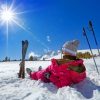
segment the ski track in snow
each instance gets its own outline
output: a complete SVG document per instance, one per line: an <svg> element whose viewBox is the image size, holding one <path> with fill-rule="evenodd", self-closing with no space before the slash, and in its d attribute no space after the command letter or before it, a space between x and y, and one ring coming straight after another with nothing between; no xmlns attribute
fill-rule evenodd
<svg viewBox="0 0 100 100"><path fill-rule="evenodd" d="M32 80L31 81L29 77L26 73L26 78L24 79L19 79L17 75L17 74L19 70L19 63L21 62L0 62L0 100L100 100L100 75L97 74L94 64L92 59L85 59L84 62L85 65L87 70L87 78L83 81L78 84L77 84L70 86L65 87L58 89L51 83L44 83L39 80L38 81ZM45 68L52 62L48 61L40 61L28 62L27 60L26 64L26 68L27 67L33 68L33 70L37 71L39 66L42 65L44 69ZM95 59L97 60L96 61L100 72L100 59L99 57Z"/></svg>

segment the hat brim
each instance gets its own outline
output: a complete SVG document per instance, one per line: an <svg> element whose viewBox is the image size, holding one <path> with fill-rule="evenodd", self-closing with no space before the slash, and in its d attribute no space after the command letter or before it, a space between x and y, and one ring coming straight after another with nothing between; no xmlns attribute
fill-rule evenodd
<svg viewBox="0 0 100 100"><path fill-rule="evenodd" d="M62 53L64 54L68 54L74 56L76 56L76 52L74 52L68 49L64 48L62 48Z"/></svg>

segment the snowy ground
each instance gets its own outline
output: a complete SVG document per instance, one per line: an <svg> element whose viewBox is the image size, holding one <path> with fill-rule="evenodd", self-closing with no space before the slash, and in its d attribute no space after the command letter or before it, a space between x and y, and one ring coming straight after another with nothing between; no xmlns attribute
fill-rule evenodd
<svg viewBox="0 0 100 100"><path fill-rule="evenodd" d="M58 89L51 83L44 83L39 80L40 81L30 80L30 79L26 73L26 79L19 79L17 78L17 74L19 70L19 63L21 62L0 62L0 100L100 100L100 75L97 74L94 64L92 59L87 59L89 60L84 60L84 63L86 67L87 71L87 78L83 81L80 83L69 87L69 86ZM36 61L34 62L26 62L26 67L31 67L35 70L39 69L38 68L38 66L42 65L44 69L45 68L52 62L48 61ZM97 60L96 61L100 72L100 57L99 57L95 59Z"/></svg>

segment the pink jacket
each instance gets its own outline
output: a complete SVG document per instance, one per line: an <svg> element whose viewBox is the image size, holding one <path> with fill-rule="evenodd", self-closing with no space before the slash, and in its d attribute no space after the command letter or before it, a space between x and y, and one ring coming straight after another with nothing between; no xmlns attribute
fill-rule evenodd
<svg viewBox="0 0 100 100"><path fill-rule="evenodd" d="M70 66L74 66L72 67L78 66L83 67L85 68L83 64L83 60L80 59L80 60L71 61L64 64L59 65L58 66L57 61L56 59L52 59L51 62L52 62L50 66L49 66L44 70L39 71L35 72L32 72L30 75L31 79L37 80L39 79L43 81L44 82L51 82L59 88L65 86L70 86L72 84L78 83L84 79L85 77L86 79L86 71L85 71L81 73L79 73L69 69ZM47 72L51 73L50 74L50 78L48 79L43 75Z"/></svg>

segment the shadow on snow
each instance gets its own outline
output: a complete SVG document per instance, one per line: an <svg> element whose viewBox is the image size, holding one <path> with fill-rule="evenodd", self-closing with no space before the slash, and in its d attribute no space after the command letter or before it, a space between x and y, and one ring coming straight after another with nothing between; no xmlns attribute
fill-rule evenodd
<svg viewBox="0 0 100 100"><path fill-rule="evenodd" d="M91 82L89 78L86 78L85 80L80 83L73 86L71 87L74 88L79 92L86 98L89 99L93 97L93 92L94 90L98 90L100 93L100 86L95 85L93 82Z"/></svg>

